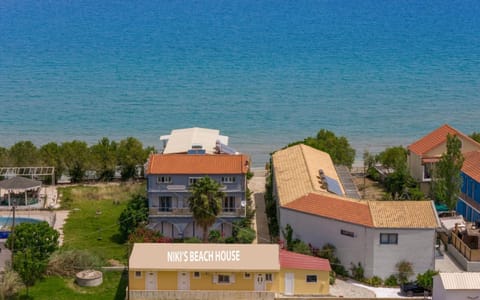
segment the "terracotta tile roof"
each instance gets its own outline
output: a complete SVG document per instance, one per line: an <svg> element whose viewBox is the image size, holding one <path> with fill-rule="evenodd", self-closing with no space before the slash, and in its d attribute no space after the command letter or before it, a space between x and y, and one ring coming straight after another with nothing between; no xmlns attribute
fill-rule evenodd
<svg viewBox="0 0 480 300"><path fill-rule="evenodd" d="M462 172L464 173L473 179L478 182L480 182L480 151L474 151L463 154L465 159L462 168Z"/></svg>
<svg viewBox="0 0 480 300"><path fill-rule="evenodd" d="M374 227L381 228L436 228L440 226L434 205L432 201L369 201L369 205Z"/></svg>
<svg viewBox="0 0 480 300"><path fill-rule="evenodd" d="M206 154L202 155L176 154L154 154L150 156L146 174L200 174L204 175L213 174L246 174L248 170L249 162L248 156L244 155L224 155L220 154L216 155L210 155Z"/></svg>
<svg viewBox="0 0 480 300"><path fill-rule="evenodd" d="M448 134L460 136L476 144L479 144L469 137L447 124L446 124L436 129L420 139L408 146L408 149L412 152L418 155L422 155L443 143L446 142L447 136Z"/></svg>
<svg viewBox="0 0 480 300"><path fill-rule="evenodd" d="M310 270L331 271L331 267L329 261L326 259L320 258L288 251L281 249L279 254L280 262L280 267L283 269L291 269Z"/></svg>
<svg viewBox="0 0 480 300"><path fill-rule="evenodd" d="M307 195L289 203L283 207L302 212L341 221L365 226L370 227L374 226L367 201L360 201L344 199L337 197L333 197L328 194L322 193L311 193Z"/></svg>
<svg viewBox="0 0 480 300"><path fill-rule="evenodd" d="M435 228L439 227L439 221L432 201L358 201L344 198L334 197L324 193L311 193L307 195L291 202L283 207L301 212L315 215L340 221L369 227L384 228Z"/></svg>
<svg viewBox="0 0 480 300"><path fill-rule="evenodd" d="M332 161L329 154L305 145L299 144L276 152L272 155L274 176L278 194L278 199L280 199L280 205L284 205L301 197L315 191L327 191L321 187L321 183L318 170L322 169L325 175L337 180L343 193L344 192Z"/></svg>

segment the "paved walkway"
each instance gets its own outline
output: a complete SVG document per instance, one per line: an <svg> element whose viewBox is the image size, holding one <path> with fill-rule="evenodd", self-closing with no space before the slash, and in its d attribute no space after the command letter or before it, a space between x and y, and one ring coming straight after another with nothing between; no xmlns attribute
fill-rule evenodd
<svg viewBox="0 0 480 300"><path fill-rule="evenodd" d="M253 221L253 227L257 234L257 236L253 243L270 243L270 235L269 235L267 218L265 212L265 205L264 198L266 178L265 177L266 173L264 169L253 169L254 175L250 180L248 185L249 189L253 192L253 201L252 205L256 212L255 217Z"/></svg>

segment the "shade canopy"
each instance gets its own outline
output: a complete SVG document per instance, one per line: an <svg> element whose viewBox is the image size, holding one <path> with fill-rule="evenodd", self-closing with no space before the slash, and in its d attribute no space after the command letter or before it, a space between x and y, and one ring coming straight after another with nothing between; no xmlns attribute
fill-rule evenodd
<svg viewBox="0 0 480 300"><path fill-rule="evenodd" d="M1 181L0 182L0 189L11 190L29 190L41 187L41 181L29 179L24 177L15 177Z"/></svg>

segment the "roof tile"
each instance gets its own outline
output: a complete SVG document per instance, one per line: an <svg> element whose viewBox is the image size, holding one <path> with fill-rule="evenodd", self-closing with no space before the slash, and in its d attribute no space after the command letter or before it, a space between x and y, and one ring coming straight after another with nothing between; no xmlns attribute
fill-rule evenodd
<svg viewBox="0 0 480 300"><path fill-rule="evenodd" d="M464 173L473 179L478 182L480 182L480 151L474 151L463 154L465 159L462 168L462 172Z"/></svg>
<svg viewBox="0 0 480 300"><path fill-rule="evenodd" d="M147 171L146 174L200 174L204 175L213 174L245 174L248 172L249 162L248 156L244 155L229 155L219 154L215 155L201 154L152 154L149 159Z"/></svg>
<svg viewBox="0 0 480 300"><path fill-rule="evenodd" d="M291 269L310 270L331 271L331 267L329 262L327 259L306 255L288 251L281 249L279 254L280 262L280 267L284 269Z"/></svg>
<svg viewBox="0 0 480 300"><path fill-rule="evenodd" d="M374 226L378 228L436 228L440 226L438 218L432 201L369 201L369 205Z"/></svg>
<svg viewBox="0 0 480 300"><path fill-rule="evenodd" d="M289 203L283 207L306 213L350 223L357 224L369 227L373 227L373 222L367 202L363 201L349 200L331 196L323 193L311 193L307 195Z"/></svg>
<svg viewBox="0 0 480 300"><path fill-rule="evenodd" d="M448 134L460 136L477 144L474 140L447 124L444 125L436 129L420 139L408 146L409 150L418 155L422 155L436 147L445 142Z"/></svg>

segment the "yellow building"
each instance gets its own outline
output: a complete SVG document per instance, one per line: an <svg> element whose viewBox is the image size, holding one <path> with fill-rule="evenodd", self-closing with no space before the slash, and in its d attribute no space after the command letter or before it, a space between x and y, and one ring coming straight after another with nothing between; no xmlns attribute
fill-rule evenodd
<svg viewBox="0 0 480 300"><path fill-rule="evenodd" d="M331 269L328 260L287 251L274 244L163 244L142 243L134 245L129 261L129 299L272 299L278 294L290 295L327 295L329 291L329 273Z"/></svg>

